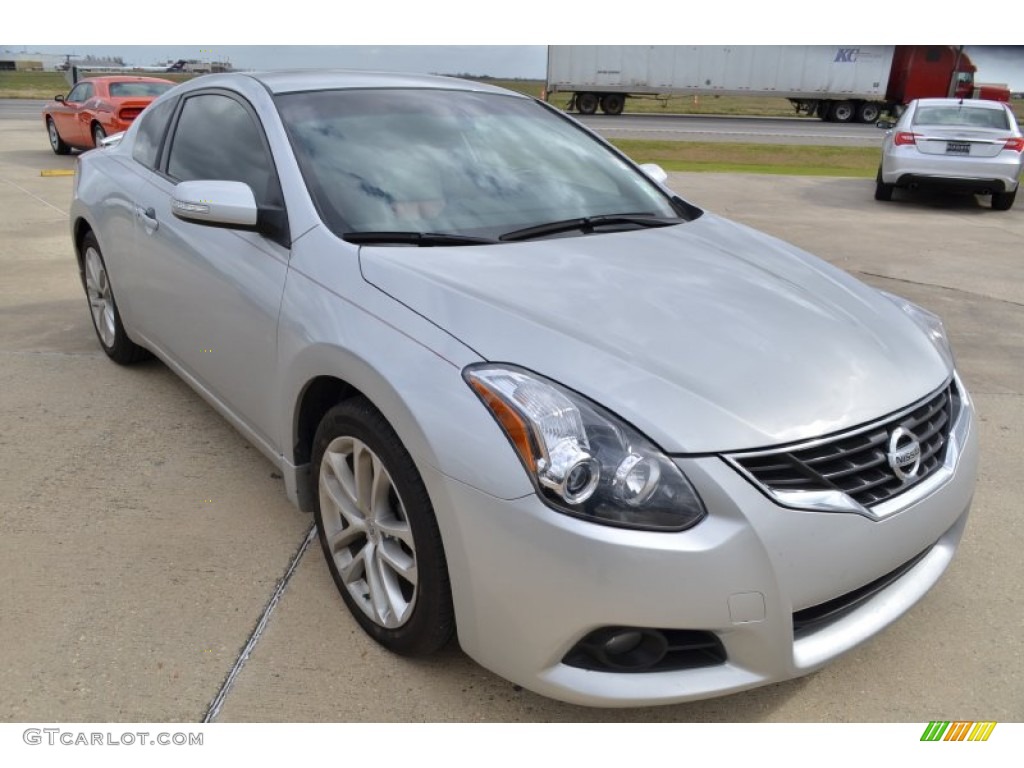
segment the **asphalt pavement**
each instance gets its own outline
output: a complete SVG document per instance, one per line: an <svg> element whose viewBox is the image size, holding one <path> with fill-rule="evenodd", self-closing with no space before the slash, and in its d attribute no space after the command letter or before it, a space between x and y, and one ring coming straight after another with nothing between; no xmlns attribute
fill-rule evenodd
<svg viewBox="0 0 1024 768"><path fill-rule="evenodd" d="M274 469L189 388L157 361L125 369L108 362L95 341L71 246L66 219L73 178L40 176L44 169L73 168L75 158L54 156L38 119L0 120L0 489L0 721L201 721L222 691L217 721L899 721L1024 719L1024 614L1020 607L1024 521L1018 490L1024 421L1024 205L1004 213L991 211L985 199L901 196L889 204L875 203L869 179L670 173L670 185L696 204L792 241L879 287L901 294L944 316L978 414L983 457L974 508L958 557L938 585L896 625L815 675L706 702L646 709L594 710L554 702L512 685L477 666L453 645L427 661L398 658L375 646L348 615L316 547L301 554L311 518L290 506ZM274 595L281 598L228 691L223 687Z"/></svg>

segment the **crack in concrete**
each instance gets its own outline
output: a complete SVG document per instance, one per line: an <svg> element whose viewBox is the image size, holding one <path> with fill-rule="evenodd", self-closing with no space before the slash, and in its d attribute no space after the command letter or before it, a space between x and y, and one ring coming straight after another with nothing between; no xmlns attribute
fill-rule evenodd
<svg viewBox="0 0 1024 768"><path fill-rule="evenodd" d="M46 357L99 358L105 357L101 351L92 352L65 352L49 350L14 350L0 349L0 355L31 357L46 356Z"/></svg>
<svg viewBox="0 0 1024 768"><path fill-rule="evenodd" d="M202 722L212 723L218 715L238 675L241 671L267 626L271 615L281 598L288 584L292 578L302 558L316 534L315 523L311 523L303 541L295 553L285 573L279 581L273 593L250 636L224 681L220 689L210 704Z"/></svg>
<svg viewBox="0 0 1024 768"><path fill-rule="evenodd" d="M928 287L937 288L1008 304L1012 306L1024 307L1024 302L1019 302L1008 299L990 296L984 294L980 294L960 288L914 280L860 270L851 270L856 274L879 278L924 287Z"/></svg>
<svg viewBox="0 0 1024 768"><path fill-rule="evenodd" d="M0 179L2 181L14 187L29 196L64 215L67 216L69 212L62 209L56 206L21 186L7 179Z"/></svg>

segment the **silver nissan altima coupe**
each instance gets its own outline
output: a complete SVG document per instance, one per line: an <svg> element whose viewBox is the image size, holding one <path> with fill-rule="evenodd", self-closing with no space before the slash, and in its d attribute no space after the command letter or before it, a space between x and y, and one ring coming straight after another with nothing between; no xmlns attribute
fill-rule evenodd
<svg viewBox="0 0 1024 768"><path fill-rule="evenodd" d="M658 167L640 167L564 114L536 100L486 85L436 77L344 72L214 74L180 85L153 103L117 144L80 156L70 220L74 247L100 345L114 361L127 364L153 353L204 397L281 470L289 499L314 514L327 565L353 618L379 643L400 654L428 654L452 638L478 663L533 691L568 701L605 706L678 702L736 691L809 673L879 632L921 599L949 565L965 526L976 476L978 430L941 321L923 308L872 288L793 246L701 210L667 188Z"/></svg>

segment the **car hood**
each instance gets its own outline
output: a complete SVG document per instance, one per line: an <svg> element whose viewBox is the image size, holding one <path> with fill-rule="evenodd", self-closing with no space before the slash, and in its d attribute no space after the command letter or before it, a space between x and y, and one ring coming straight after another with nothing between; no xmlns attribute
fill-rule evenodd
<svg viewBox="0 0 1024 768"><path fill-rule="evenodd" d="M870 421L906 406L940 387L950 375L947 363L915 323L890 300L846 274L786 243L707 213L696 221L668 228L542 240L504 245L448 248L362 247L359 258L365 280L461 340L486 360L513 363L535 371L580 392L626 419L671 453L701 453L750 449L816 437Z"/></svg>

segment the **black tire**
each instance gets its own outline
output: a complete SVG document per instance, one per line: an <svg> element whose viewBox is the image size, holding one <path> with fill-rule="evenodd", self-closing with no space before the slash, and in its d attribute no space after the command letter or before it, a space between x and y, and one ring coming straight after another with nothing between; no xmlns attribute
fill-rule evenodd
<svg viewBox="0 0 1024 768"><path fill-rule="evenodd" d="M596 113L599 105L599 99L597 95L593 93L586 92L584 93L578 93L576 97L576 105L579 113L585 115L592 115Z"/></svg>
<svg viewBox="0 0 1024 768"><path fill-rule="evenodd" d="M1016 188L1013 192L992 193L991 205L993 210L1004 211L1008 210L1013 206L1017 191Z"/></svg>
<svg viewBox="0 0 1024 768"><path fill-rule="evenodd" d="M852 101L837 101L832 103L830 111L830 118L832 122L843 123L849 123L855 118L856 110Z"/></svg>
<svg viewBox="0 0 1024 768"><path fill-rule="evenodd" d="M411 656L426 655L443 647L454 635L455 621L448 573L441 536L427 491L414 463L387 420L363 397L343 401L326 412L315 434L312 453L314 513L320 543L331 574L348 609L364 631L384 647L396 653ZM363 487L384 488L384 497L375 489L372 510L361 517L362 532L345 515L363 515L354 499L358 492L345 492L345 483L357 489L356 475L364 478ZM395 555L382 556L385 551L411 561L416 573L416 585L409 584L391 564ZM374 586L388 585L387 619L381 618L373 598ZM340 514L334 499L343 499L349 512ZM412 543L391 534L401 527ZM340 462L348 480L340 480L335 468ZM393 598L406 613L398 616ZM345 568L350 583L346 583L341 568ZM386 488L380 480L391 480ZM330 449L332 458L324 459ZM331 539L339 544L332 548Z"/></svg>
<svg viewBox="0 0 1024 768"><path fill-rule="evenodd" d="M107 135L103 127L98 123L94 123L92 127L92 134L93 144L95 148L100 148L100 141L107 136Z"/></svg>
<svg viewBox="0 0 1024 768"><path fill-rule="evenodd" d="M62 140L56 127L55 123L51 117L47 117L46 124L51 147L54 153L58 155L66 155L70 153L71 147Z"/></svg>
<svg viewBox="0 0 1024 768"><path fill-rule="evenodd" d="M101 347L110 359L121 365L128 365L149 358L151 354L144 348L135 344L129 337L124 328L117 308L105 263L97 241L94 234L90 231L84 237L81 246L81 262L80 273L95 332ZM99 279L95 274L95 264L90 272L90 263L93 252L102 270L103 278ZM98 309L94 302L103 302L103 309ZM101 324L105 328L101 332Z"/></svg>
<svg viewBox="0 0 1024 768"><path fill-rule="evenodd" d="M625 96L622 94L613 94L602 95L600 102L601 109L605 114L612 115L620 115L623 111L625 103Z"/></svg>
<svg viewBox="0 0 1024 768"><path fill-rule="evenodd" d="M862 102L857 106L856 118L857 122L873 124L878 120L881 114L881 105L876 102Z"/></svg>
<svg viewBox="0 0 1024 768"><path fill-rule="evenodd" d="M880 166L877 172L876 179L876 186L874 196L875 200L887 202L891 201L895 185L884 183L882 177L882 170Z"/></svg>

